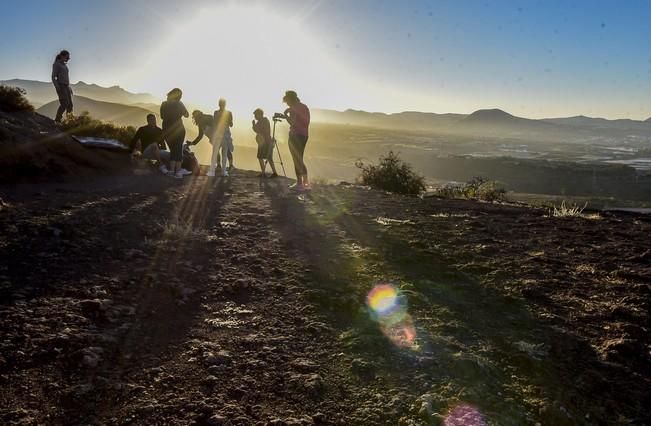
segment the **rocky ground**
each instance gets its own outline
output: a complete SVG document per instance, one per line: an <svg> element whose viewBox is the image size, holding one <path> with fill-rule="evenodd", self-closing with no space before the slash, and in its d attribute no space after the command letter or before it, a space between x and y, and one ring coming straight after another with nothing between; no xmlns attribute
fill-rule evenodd
<svg viewBox="0 0 651 426"><path fill-rule="evenodd" d="M104 174L123 173L131 167L130 159L122 153L96 149L85 148L69 135L61 131L50 118L31 112L4 112L0 104L0 186L18 183L62 181L68 179L76 179Z"/></svg>
<svg viewBox="0 0 651 426"><path fill-rule="evenodd" d="M231 178L190 177L181 182L157 175L123 176L65 183L0 187L0 419L3 424L393 425L460 424L651 424L651 366L649 332L649 302L651 295L651 217L638 215L608 214L552 219L545 210L509 205L401 197L349 186L317 186L311 194L300 197L286 189L287 180L259 180L250 172L237 171ZM366 296L377 283L389 283L402 293L415 336L409 345L400 344L366 307Z"/></svg>

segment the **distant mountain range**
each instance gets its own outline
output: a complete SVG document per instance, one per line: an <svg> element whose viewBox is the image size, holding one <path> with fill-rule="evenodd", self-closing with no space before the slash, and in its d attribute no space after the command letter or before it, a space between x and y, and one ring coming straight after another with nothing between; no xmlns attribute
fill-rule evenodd
<svg viewBox="0 0 651 426"><path fill-rule="evenodd" d="M137 94L129 92L118 86L108 87L104 87L94 84L89 84L82 81L71 85L74 94L80 96L100 101L129 105L136 104L156 104L160 105L161 100L152 95L144 93ZM24 89L30 102L37 108L52 101L57 100L57 95L52 83L30 80L13 79L13 80L0 81L1 85L17 87Z"/></svg>
<svg viewBox="0 0 651 426"><path fill-rule="evenodd" d="M580 116L576 117L544 119L538 120L518 117L499 109L482 109L469 114L441 114L414 112L407 112L391 114L369 112L353 110L339 111L316 109L313 113L313 120L334 123L396 129L428 131L481 136L492 136L522 138L534 138L542 140L566 140L570 138L588 138L598 136L620 137L632 134L651 136L651 118L645 121L625 119L613 120Z"/></svg>
<svg viewBox="0 0 651 426"><path fill-rule="evenodd" d="M441 114L410 111L392 114L352 110L340 111L312 108L312 121L400 130L435 132L477 137L481 136L526 139L567 141L571 140L609 137L620 138L635 135L651 138L651 117L645 121L625 119L611 120L581 116L537 120L518 117L499 109L482 109L469 114ZM160 99L145 93L133 94L117 86L107 88L96 85L80 82L71 86L75 95L75 112L87 111L94 117L119 124L140 125L147 113L159 111ZM29 100L36 106L42 106L38 111L46 115L53 116L56 109L56 93L51 83L28 80L7 80L0 83L25 89ZM189 109L193 109L192 105L186 104Z"/></svg>
<svg viewBox="0 0 651 426"><path fill-rule="evenodd" d="M87 111L95 118L105 121L120 125L130 125L138 127L146 124L146 116L153 111L137 106L99 101L81 96L73 96L73 103L76 111L80 112ZM55 117L59 104L58 100L47 103L36 110L37 112L51 118Z"/></svg>

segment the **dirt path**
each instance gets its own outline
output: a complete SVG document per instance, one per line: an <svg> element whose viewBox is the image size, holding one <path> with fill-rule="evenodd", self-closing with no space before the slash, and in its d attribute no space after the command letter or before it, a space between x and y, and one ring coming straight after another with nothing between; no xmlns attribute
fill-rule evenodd
<svg viewBox="0 0 651 426"><path fill-rule="evenodd" d="M555 222L536 210L472 203L402 198L353 188L321 187L305 198L289 193L283 180L262 182L246 172L238 172L230 180L198 178L180 183L156 176L112 178L89 183L31 186L1 190L0 285L3 337L0 341L0 419L8 424L362 424L483 424L553 424L648 423L649 353L648 323L649 273L645 260L650 222L639 216L610 216L595 220ZM401 320L413 325L414 340L402 346L389 338L364 303L370 290L381 282L390 284L405 296Z"/></svg>

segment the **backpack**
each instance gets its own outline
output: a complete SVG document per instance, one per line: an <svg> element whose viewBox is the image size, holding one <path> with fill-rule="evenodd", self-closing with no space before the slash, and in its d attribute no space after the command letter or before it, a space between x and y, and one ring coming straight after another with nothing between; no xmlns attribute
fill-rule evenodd
<svg viewBox="0 0 651 426"><path fill-rule="evenodd" d="M188 144L184 145L182 163L181 167L192 172L194 175L198 175L200 170L199 163L194 153L190 149Z"/></svg>

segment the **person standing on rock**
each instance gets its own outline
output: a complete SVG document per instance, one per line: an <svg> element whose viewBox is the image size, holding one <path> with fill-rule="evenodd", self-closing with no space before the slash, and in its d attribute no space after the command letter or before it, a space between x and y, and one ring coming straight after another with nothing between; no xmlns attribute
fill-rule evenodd
<svg viewBox="0 0 651 426"><path fill-rule="evenodd" d="M273 159L273 152L274 146L269 119L265 117L262 109L259 108L254 111L254 119L252 122L252 128L256 135L256 141L258 145L257 156L260 165L261 171L260 177L266 177L266 164L269 164L273 172L270 178L274 178L278 176Z"/></svg>
<svg viewBox="0 0 651 426"><path fill-rule="evenodd" d="M220 162L220 150L221 152L221 160L222 176L228 176L228 170L233 169L233 153L234 147L231 132L233 125L233 116L231 112L226 109L226 99L219 99L219 109L213 113L215 135L213 147L211 166L208 176L214 176L215 172L216 164ZM229 168L226 170L226 162L228 158Z"/></svg>
<svg viewBox="0 0 651 426"><path fill-rule="evenodd" d="M170 160L169 175L178 179L183 178L184 174L182 170L183 150L183 145L185 138L186 131L182 119L184 117L190 117L185 105L181 102L182 92L179 88L173 88L167 95L167 100L163 102L160 108L160 115L162 119L162 128L165 140L170 150Z"/></svg>
<svg viewBox="0 0 651 426"><path fill-rule="evenodd" d="M57 93L60 105L56 113L55 122L60 123L64 112L70 115L73 111L72 90L70 87L69 72L67 64L71 57L69 52L66 50L62 50L56 57L52 67L52 81Z"/></svg>
<svg viewBox="0 0 651 426"><path fill-rule="evenodd" d="M295 169L297 182L289 187L300 191L310 189L307 168L304 161L304 153L309 134L310 116L310 111L308 107L300 101L296 91L288 90L282 100L289 106L285 111L285 117L290 125L289 138L288 143Z"/></svg>

